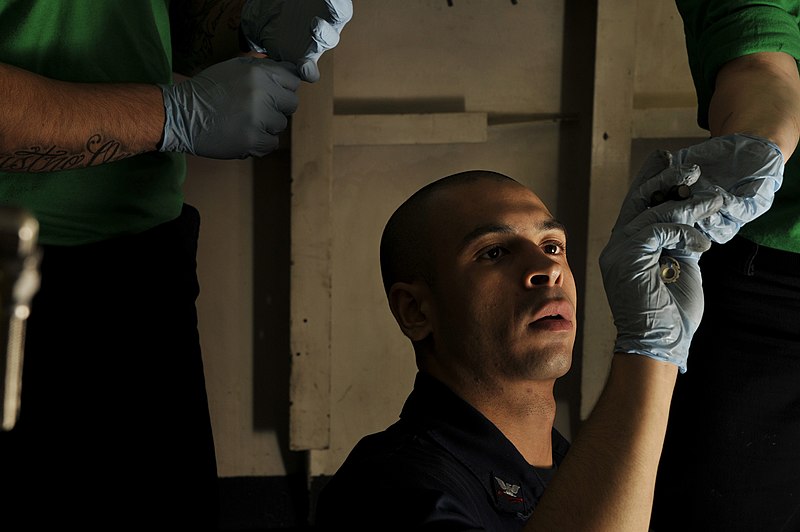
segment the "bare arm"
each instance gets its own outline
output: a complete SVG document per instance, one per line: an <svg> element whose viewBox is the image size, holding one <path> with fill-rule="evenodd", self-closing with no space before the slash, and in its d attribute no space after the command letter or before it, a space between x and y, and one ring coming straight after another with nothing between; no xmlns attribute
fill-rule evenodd
<svg viewBox="0 0 800 532"><path fill-rule="evenodd" d="M751 133L771 140L778 145L787 161L795 149L800 137L800 77L795 59L790 55L779 52L763 52L740 57L725 64L717 73L715 88L709 108L709 123L712 136L720 136L735 133Z"/></svg>
<svg viewBox="0 0 800 532"><path fill-rule="evenodd" d="M539 503L525 529L532 532L569 530L576 531L640 532L648 530L658 464L666 430L669 408L677 373L677 366L637 355L617 354L613 358L608 382L594 410L581 429L558 472Z"/></svg>
<svg viewBox="0 0 800 532"><path fill-rule="evenodd" d="M71 83L50 79L10 65L0 64L0 171L35 173L88 167L115 161L146 152L156 150L163 134L165 117L161 89L156 84L105 84ZM239 51L238 29L242 0L175 0L170 5L175 71L187 75L195 74L205 66L237 55Z"/></svg>
<svg viewBox="0 0 800 532"><path fill-rule="evenodd" d="M56 81L0 62L0 165L0 171L25 172L45 172L93 166L114 161L156 149L162 135L165 119L162 95L158 86L146 84L85 84Z"/></svg>

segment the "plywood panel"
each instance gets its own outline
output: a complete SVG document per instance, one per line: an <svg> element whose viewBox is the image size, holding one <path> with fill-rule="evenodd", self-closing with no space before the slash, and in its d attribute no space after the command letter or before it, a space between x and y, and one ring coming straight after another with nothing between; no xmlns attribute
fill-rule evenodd
<svg viewBox="0 0 800 532"><path fill-rule="evenodd" d="M679 138L687 138L691 137L702 138L708 138L709 132L699 127L696 122L697 111L695 107L673 107L669 108L654 108L634 109L632 117L632 137L636 139Z"/></svg>
<svg viewBox="0 0 800 532"><path fill-rule="evenodd" d="M485 142L487 138L487 113L427 113L425 114L390 114L338 115L334 117L334 143L341 146L413 144L443 144Z"/></svg>
<svg viewBox="0 0 800 532"><path fill-rule="evenodd" d="M457 103L462 111L524 112L556 112L560 109L562 49L563 0L511 2L507 0L455 0L451 8L446 0L354 0L354 17L336 50L339 60L335 74L336 100L378 100L388 105L424 106L432 100Z"/></svg>
<svg viewBox="0 0 800 532"><path fill-rule="evenodd" d="M637 0L637 18L635 26L635 54L634 77L635 108L657 107L694 107L696 102L687 59L682 22L674 0Z"/></svg>
<svg viewBox="0 0 800 532"><path fill-rule="evenodd" d="M364 142L344 140L335 148L331 206L331 281L330 444L326 450L311 450L310 475L332 474L358 439L395 421L412 385L415 371L412 347L398 329L387 307L380 279L378 245L383 225L396 207L421 186L447 174L468 169L483 168L505 172L531 186L553 210L557 204L560 124L564 1L526 2L456 0L451 8L445 0L413 0L398 2L387 0L354 1L354 17L336 51L334 79L334 106L338 115L337 139L364 138L358 124L375 120L399 128L388 134L380 132L386 145L350 146ZM488 114L484 138L451 136L452 127L434 127L430 135L400 115L417 115L412 120L432 121L428 114L466 117L475 112ZM421 140L446 144L404 144Z"/></svg>
<svg viewBox="0 0 800 532"><path fill-rule="evenodd" d="M555 206L558 194L557 184L559 124L552 122L501 126L490 128L487 143L414 146L337 147L334 155L332 278L333 283L331 373L331 438L329 451L312 451L311 475L332 474L359 438L369 433L381 430L397 419L403 403L411 389L416 369L412 347L393 320L383 291L379 267L379 242L384 225L395 208L422 186L440 177L462 170L484 168L503 172L527 184L549 205Z"/></svg>

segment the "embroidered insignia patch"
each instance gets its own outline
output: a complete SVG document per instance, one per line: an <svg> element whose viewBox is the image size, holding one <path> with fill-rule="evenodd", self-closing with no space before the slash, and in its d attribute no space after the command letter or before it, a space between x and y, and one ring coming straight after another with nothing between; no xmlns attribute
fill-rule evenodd
<svg viewBox="0 0 800 532"><path fill-rule="evenodd" d="M513 503L523 503L523 498L518 495L521 486L507 482L495 476L494 475L495 488L499 499L501 498Z"/></svg>

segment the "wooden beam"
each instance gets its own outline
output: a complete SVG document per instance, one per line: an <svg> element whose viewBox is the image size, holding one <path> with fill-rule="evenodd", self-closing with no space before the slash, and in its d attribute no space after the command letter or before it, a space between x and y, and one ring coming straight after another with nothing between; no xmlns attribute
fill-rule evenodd
<svg viewBox="0 0 800 532"><path fill-rule="evenodd" d="M633 74L635 67L635 31L637 3L626 0L598 0L595 71L592 131L592 157L590 173L587 239L586 290L583 335L581 419L585 419L594 407L606 381L616 334L604 289L598 263L598 257L607 242L629 184L631 143L631 124L633 112Z"/></svg>
<svg viewBox="0 0 800 532"><path fill-rule="evenodd" d="M300 103L291 123L291 164L292 168L291 233L290 331L291 358L290 397L290 449L295 450L326 449L330 439L331 298L331 197L333 142L333 51L328 51L319 64L321 79L313 84L303 83L298 91Z"/></svg>

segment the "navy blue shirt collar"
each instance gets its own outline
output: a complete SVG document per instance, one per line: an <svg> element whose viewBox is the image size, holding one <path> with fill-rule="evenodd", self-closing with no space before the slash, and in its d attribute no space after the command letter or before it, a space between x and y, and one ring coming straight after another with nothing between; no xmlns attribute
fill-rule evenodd
<svg viewBox="0 0 800 532"><path fill-rule="evenodd" d="M423 372L419 372L416 377L414 387L401 412L401 423L410 423L425 431L439 444L471 471L482 484L493 501L497 510L506 513L514 513L525 520L530 514L569 448L569 443L556 429L552 428L553 460L554 466L550 468L538 468L530 465L499 429L481 413L435 378Z"/></svg>

